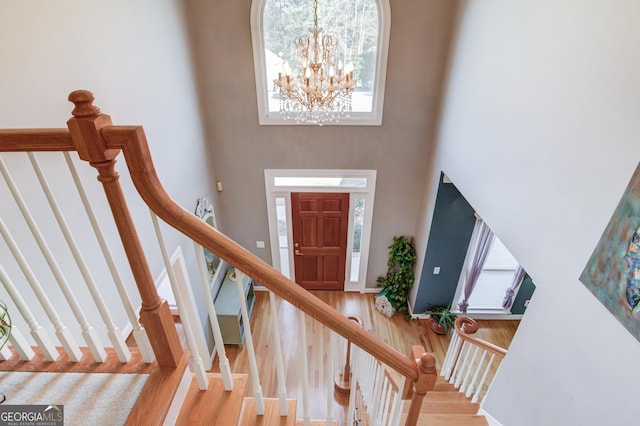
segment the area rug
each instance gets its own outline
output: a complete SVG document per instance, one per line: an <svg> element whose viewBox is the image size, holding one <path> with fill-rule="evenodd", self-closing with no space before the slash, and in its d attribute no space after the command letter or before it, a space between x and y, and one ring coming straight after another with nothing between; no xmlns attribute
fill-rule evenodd
<svg viewBox="0 0 640 426"><path fill-rule="evenodd" d="M64 405L64 425L123 425L149 376L145 374L66 373L0 372L0 401L3 394L7 397L2 405Z"/></svg>

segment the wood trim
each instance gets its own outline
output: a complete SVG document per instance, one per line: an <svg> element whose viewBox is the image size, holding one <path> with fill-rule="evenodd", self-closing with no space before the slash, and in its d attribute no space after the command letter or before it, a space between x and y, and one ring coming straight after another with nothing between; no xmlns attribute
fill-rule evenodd
<svg viewBox="0 0 640 426"><path fill-rule="evenodd" d="M458 317L455 321L455 330L459 337L465 341L480 347L492 353L501 358L505 357L507 353L507 350L484 340L478 338L470 335L478 331L478 326L477 322L470 318L466 317Z"/></svg>
<svg viewBox="0 0 640 426"><path fill-rule="evenodd" d="M127 420L126 425L161 425L164 421L179 387L188 364L190 353L184 350L176 368L166 367L159 368L150 375L141 392Z"/></svg>
<svg viewBox="0 0 640 426"><path fill-rule="evenodd" d="M30 151L34 152L41 151L76 151L75 146L70 136L68 129L2 129L0 132L0 152L17 152Z"/></svg>
<svg viewBox="0 0 640 426"><path fill-rule="evenodd" d="M176 229L216 254L232 265L295 306L382 361L413 381L418 380L418 372L415 362L384 343L348 319L342 314L302 288L250 252L179 205L164 190L155 172L145 135L142 126L107 126L101 129L101 136L106 140L109 149L122 149L133 182L141 196L154 213Z"/></svg>

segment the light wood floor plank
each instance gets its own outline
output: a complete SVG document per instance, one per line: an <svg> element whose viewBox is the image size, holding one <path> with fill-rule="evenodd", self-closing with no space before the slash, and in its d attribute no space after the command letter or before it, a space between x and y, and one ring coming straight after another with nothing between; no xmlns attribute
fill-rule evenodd
<svg viewBox="0 0 640 426"><path fill-rule="evenodd" d="M405 320L401 314L388 319L373 308L374 294L369 294L318 291L313 293L345 315L357 315L363 320L365 328L373 333L383 341L404 354L410 354L413 345L420 344L436 356L438 370L441 365L450 341L450 337L436 335L423 320ZM333 385L329 378L331 372L327 371L328 356L335 356L337 368L343 368L347 343L340 337L335 354L328 354L329 331L318 322L307 317L304 323L308 334L306 351L309 359L310 409L312 418L326 418L327 388ZM271 311L267 292L258 291L251 324L255 349L258 357L258 366L263 394L267 397L274 397L278 394L275 370L274 336L271 326ZM280 302L277 307L277 313L281 326L280 335L286 374L287 397L298 400L298 418L303 411L301 404L302 397L300 365L301 350L299 335L299 311L287 302ZM479 321L480 329L477 336L503 347L508 347L519 321ZM249 373L249 368L246 348L241 349L236 345L224 345L233 373ZM334 418L344 424L348 398L333 394ZM219 371L216 358L212 371ZM252 396L251 386L248 386L247 396ZM492 333L492 327L498 331Z"/></svg>

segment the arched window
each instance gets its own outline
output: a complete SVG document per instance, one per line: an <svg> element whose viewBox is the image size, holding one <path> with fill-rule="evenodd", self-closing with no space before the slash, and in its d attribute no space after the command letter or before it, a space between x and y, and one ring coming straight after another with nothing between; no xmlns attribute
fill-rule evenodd
<svg viewBox="0 0 640 426"><path fill-rule="evenodd" d="M349 118L341 119L338 124L345 125L381 125L382 117L390 26L390 11L389 0L319 0L318 23L325 33L336 37L341 47L341 60L352 63L357 82L352 101L352 112ZM251 24L259 119L260 124L294 124L280 116L279 92L273 81L289 64L295 62L293 44L298 37L309 32L309 27L313 26L313 0L253 0L251 14Z"/></svg>

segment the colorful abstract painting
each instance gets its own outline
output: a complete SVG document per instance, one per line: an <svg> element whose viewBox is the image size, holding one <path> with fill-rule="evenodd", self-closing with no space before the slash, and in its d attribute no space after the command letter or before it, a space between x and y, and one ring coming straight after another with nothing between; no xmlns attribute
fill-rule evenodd
<svg viewBox="0 0 640 426"><path fill-rule="evenodd" d="M634 173L613 215L579 279L635 337L640 341L640 163Z"/></svg>

